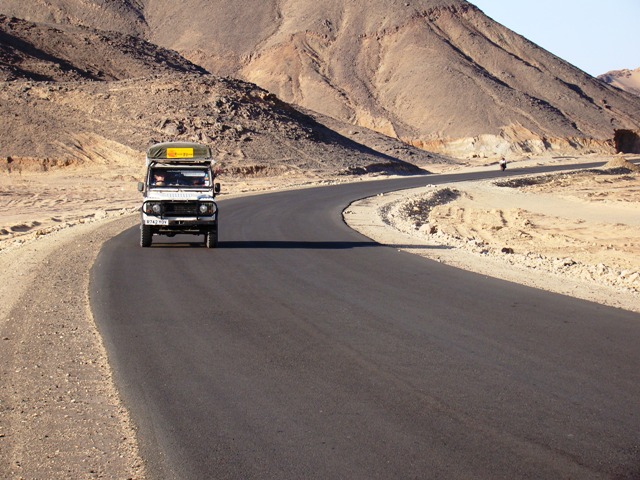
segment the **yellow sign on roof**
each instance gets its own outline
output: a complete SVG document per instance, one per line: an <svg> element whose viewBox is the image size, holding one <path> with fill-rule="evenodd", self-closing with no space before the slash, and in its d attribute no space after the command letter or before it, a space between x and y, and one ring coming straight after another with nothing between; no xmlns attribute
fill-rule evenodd
<svg viewBox="0 0 640 480"><path fill-rule="evenodd" d="M194 148L167 148L166 153L167 151L167 158L177 158L175 159L184 158L194 158Z"/></svg>

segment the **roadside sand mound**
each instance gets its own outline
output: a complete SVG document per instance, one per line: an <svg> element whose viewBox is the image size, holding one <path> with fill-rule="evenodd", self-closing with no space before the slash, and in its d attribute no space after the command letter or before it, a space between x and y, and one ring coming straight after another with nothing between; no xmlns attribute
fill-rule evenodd
<svg viewBox="0 0 640 480"><path fill-rule="evenodd" d="M629 170L631 172L640 172L640 166L637 165L631 162L627 159L623 157L617 157L619 158L614 158L605 164L602 168L606 170L617 169L621 168Z"/></svg>

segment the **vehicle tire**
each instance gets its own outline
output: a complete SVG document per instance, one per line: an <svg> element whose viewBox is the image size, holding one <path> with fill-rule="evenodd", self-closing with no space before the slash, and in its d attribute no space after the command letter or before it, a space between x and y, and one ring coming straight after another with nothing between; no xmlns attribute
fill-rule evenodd
<svg viewBox="0 0 640 480"><path fill-rule="evenodd" d="M205 244L207 248L216 248L218 245L218 231L216 227L215 229L209 230L205 235Z"/></svg>
<svg viewBox="0 0 640 480"><path fill-rule="evenodd" d="M150 225L141 225L140 228L140 243L141 247L150 247L152 243L152 237L153 235L152 230Z"/></svg>

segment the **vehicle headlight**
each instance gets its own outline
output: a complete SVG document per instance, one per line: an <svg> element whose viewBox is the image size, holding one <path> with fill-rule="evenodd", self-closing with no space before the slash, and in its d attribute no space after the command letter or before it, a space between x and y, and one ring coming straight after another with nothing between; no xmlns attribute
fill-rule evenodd
<svg viewBox="0 0 640 480"><path fill-rule="evenodd" d="M202 215L207 215L207 216L211 215L215 212L215 208L213 203L201 203L198 207L199 214Z"/></svg>
<svg viewBox="0 0 640 480"><path fill-rule="evenodd" d="M147 214L154 215L161 215L162 211L162 207L161 203L155 202L148 202L146 203L145 203L143 208L145 213Z"/></svg>

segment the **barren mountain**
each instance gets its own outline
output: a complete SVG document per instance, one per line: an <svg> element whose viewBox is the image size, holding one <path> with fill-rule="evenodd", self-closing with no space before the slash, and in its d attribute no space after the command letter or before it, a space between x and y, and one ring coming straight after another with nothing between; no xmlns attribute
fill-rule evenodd
<svg viewBox="0 0 640 480"><path fill-rule="evenodd" d="M614 86L626 91L640 96L640 68L633 70L627 69L612 71L597 77L597 78L606 83Z"/></svg>
<svg viewBox="0 0 640 480"><path fill-rule="evenodd" d="M425 164L434 157L415 148L403 147L401 155L390 156L367 148L336 133L286 104L259 87L239 80L218 78L186 60L175 52L159 47L133 36L79 26L42 24L0 16L0 77L10 81L0 82L0 106L10 115L11 121L0 124L0 155L6 159L0 169L15 171L23 169L36 170L87 163L126 164L139 157L151 141L182 140L204 141L217 149L218 157L229 172L283 173L287 171L325 173L375 171L418 171L414 164ZM389 144L379 151L391 151ZM404 156L410 163L394 158Z"/></svg>
<svg viewBox="0 0 640 480"><path fill-rule="evenodd" d="M52 0L35 7L19 0L2 0L2 12L32 20L65 22L144 35L149 41L176 51L215 74L236 76L254 82L287 101L353 124L364 126L424 148L463 156L520 154L551 149L559 151L611 151L615 130L637 130L640 126L640 100L630 94L611 88L490 19L472 4L462 0L326 0L318 3L307 0L224 1L220 0L187 0L178 3L166 0Z"/></svg>

